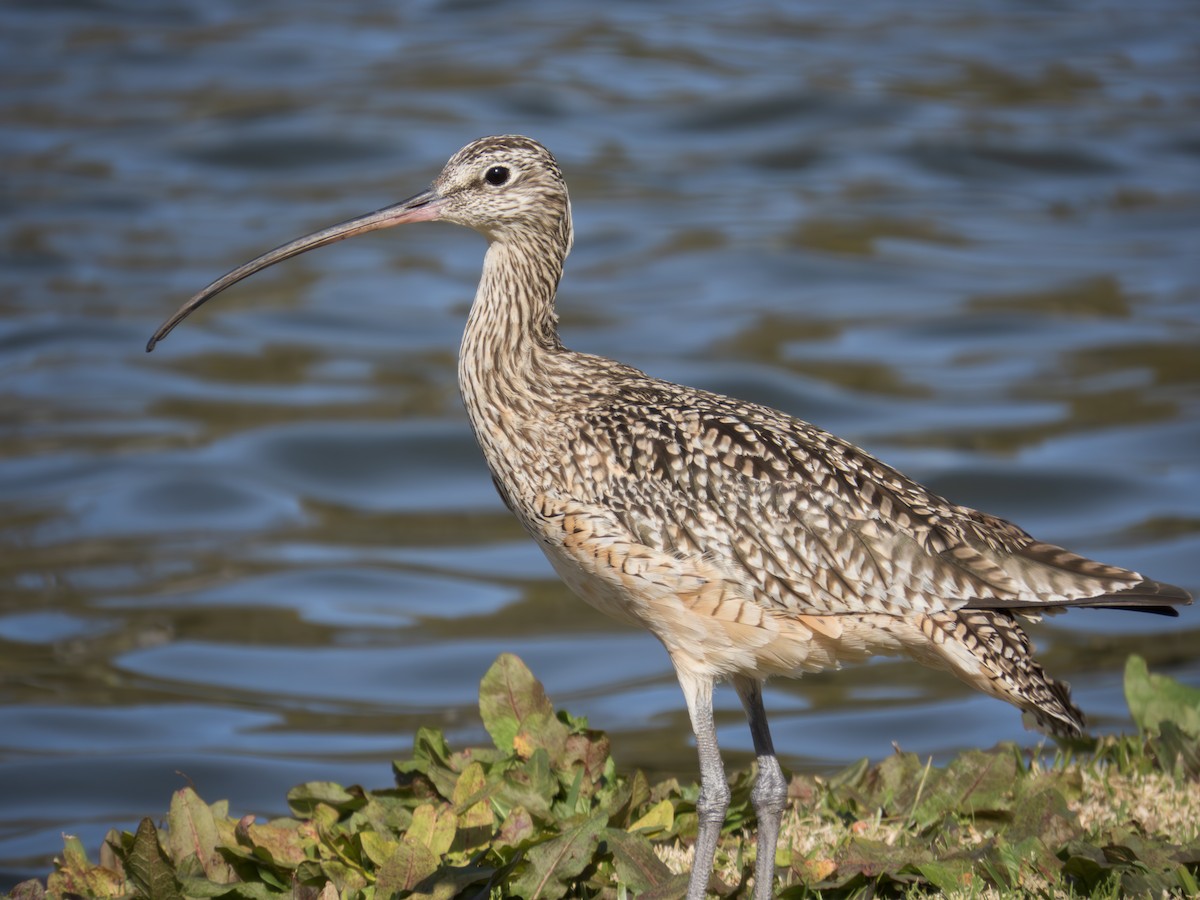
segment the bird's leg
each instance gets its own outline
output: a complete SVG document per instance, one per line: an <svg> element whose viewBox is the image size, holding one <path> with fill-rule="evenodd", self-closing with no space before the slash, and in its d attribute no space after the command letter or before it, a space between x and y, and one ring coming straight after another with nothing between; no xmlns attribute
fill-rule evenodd
<svg viewBox="0 0 1200 900"><path fill-rule="evenodd" d="M687 900L703 900L712 871L717 844L730 799L730 791L717 744L712 705L713 680L677 670L678 677L685 696L697 744L701 777L701 786L697 803L698 829L693 864L687 891Z"/></svg>
<svg viewBox="0 0 1200 900"><path fill-rule="evenodd" d="M751 796L758 820L757 852L755 870L755 900L768 900L772 895L775 870L775 854L782 814L787 798L787 784L776 757L762 700L762 681L739 674L732 680L747 715L757 759L758 773Z"/></svg>

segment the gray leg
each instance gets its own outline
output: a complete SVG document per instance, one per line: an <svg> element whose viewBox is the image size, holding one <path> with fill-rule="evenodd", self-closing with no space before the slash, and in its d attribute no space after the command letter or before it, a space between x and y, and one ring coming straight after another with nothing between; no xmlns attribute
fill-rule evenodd
<svg viewBox="0 0 1200 900"><path fill-rule="evenodd" d="M676 670L685 696L697 744L701 777L701 790L697 801L698 829L693 865L687 891L687 900L703 900L712 871L717 844L730 799L730 792L717 744L712 708L712 680Z"/></svg>
<svg viewBox="0 0 1200 900"><path fill-rule="evenodd" d="M735 676L733 682L747 715L757 758L758 773L751 797L757 815L758 825L757 849L754 900L769 900L773 894L775 853L783 810L787 800L787 785L776 757L762 700L761 681L744 676Z"/></svg>

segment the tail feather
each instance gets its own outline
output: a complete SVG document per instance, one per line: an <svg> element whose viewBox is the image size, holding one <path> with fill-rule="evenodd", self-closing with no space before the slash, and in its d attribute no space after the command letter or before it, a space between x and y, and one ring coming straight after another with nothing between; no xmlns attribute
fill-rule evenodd
<svg viewBox="0 0 1200 900"><path fill-rule="evenodd" d="M1085 726L1084 714L1071 701L1068 684L1050 678L1034 658L1031 643L1011 612L999 610L974 610L963 609L954 612L926 615L923 629L943 658L939 661L967 684L1014 705L1031 715L1038 727L1053 734L1072 737L1080 737Z"/></svg>
<svg viewBox="0 0 1200 900"><path fill-rule="evenodd" d="M1187 591L1173 585L1148 579L1144 579L1127 588L1098 594L1094 596L1049 601L1037 599L1001 598L972 599L969 604L970 609L992 609L1042 611L1065 608L1106 608L1174 617L1178 617L1179 613L1175 607L1189 605L1194 601Z"/></svg>
<svg viewBox="0 0 1200 900"><path fill-rule="evenodd" d="M1177 617L1179 613L1175 606L1180 605L1190 605L1194 600L1187 591L1173 585L1149 579L1145 579L1126 590L1108 594L1079 603L1080 606L1096 606Z"/></svg>

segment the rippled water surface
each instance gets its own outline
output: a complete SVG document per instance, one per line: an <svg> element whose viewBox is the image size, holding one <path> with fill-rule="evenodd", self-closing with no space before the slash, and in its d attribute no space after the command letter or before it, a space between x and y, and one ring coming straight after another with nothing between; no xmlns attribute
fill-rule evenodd
<svg viewBox="0 0 1200 900"><path fill-rule="evenodd" d="M382 787L420 724L443 727L457 744L485 740L474 707L479 677L500 651L520 653L560 704L610 731L622 766L695 776L682 698L656 641L605 620L569 595L496 497L456 395L454 358L485 245L478 236L444 225L415 226L326 248L256 277L203 310L149 357L141 349L156 324L210 278L284 240L419 191L460 144L487 132L528 132L556 152L571 184L577 231L560 302L565 341L667 377L778 406L850 438L956 500L1014 519L1040 537L1197 591L1200 574L1200 7L1193 2L1014 4L556 3L37 2L0 7L0 530L0 888L45 869L67 830L95 850L105 829L163 813L172 790L188 781L240 812L279 813L288 786L318 777ZM792 767L823 771L900 747L936 756L1012 738L1033 745L1015 711L909 662L886 661L768 687L776 742ZM1033 629L1048 669L1069 681L1097 731L1126 728L1120 667L1136 651L1157 670L1200 685L1200 608L1174 619L1078 611ZM745 764L750 741L731 691L720 693L720 737L733 763Z"/></svg>

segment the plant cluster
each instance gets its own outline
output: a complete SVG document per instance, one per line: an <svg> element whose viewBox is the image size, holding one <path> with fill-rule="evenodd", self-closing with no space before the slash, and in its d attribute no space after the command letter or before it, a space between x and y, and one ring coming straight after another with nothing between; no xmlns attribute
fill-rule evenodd
<svg viewBox="0 0 1200 900"><path fill-rule="evenodd" d="M540 683L516 656L502 655L481 682L480 713L495 746L453 751L438 730L419 730L411 759L395 763L396 786L374 791L322 782L302 784L287 795L292 816L268 821L229 817L227 801L207 805L190 786L176 792L163 825L145 818L134 833L111 831L93 864L77 839L69 838L48 880L21 883L8 896L16 900L146 897L155 900L218 898L321 900L449 900L458 896L555 900L564 896L663 899L683 896L699 787L670 780L652 786L641 772L619 774L605 735L564 711L555 712ZM942 768L901 751L873 766L865 760L830 778L796 775L777 859L785 897L922 896L1200 896L1200 691L1148 672L1144 661L1133 656L1126 668L1126 695L1139 733L1062 748L1049 764L1011 745L963 753ZM753 872L752 770L733 776L733 796L711 889L724 897L745 895Z"/></svg>

